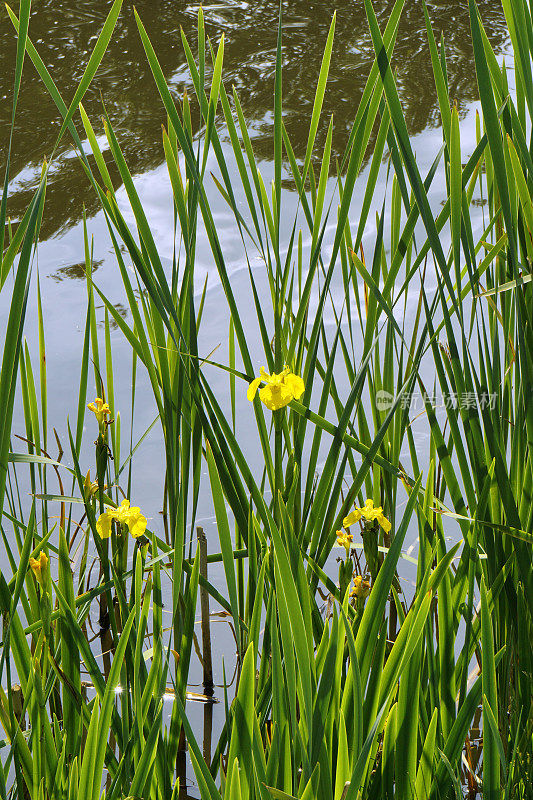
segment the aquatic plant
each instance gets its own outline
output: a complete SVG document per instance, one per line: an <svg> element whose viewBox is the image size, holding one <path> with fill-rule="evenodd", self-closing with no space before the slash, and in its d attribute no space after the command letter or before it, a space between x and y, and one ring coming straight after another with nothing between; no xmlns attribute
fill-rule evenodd
<svg viewBox="0 0 533 800"><path fill-rule="evenodd" d="M334 186L330 180L333 121L319 157L315 145L333 46L335 17L324 47L303 163L296 158L282 115L282 17L279 22L274 107L272 183L268 191L236 91L228 95L223 78L224 37L212 48L199 10L197 56L182 34L194 94L175 102L139 15L137 26L162 104L162 143L174 199L177 248L169 277L111 122L104 117L107 156L81 102L110 40L122 2L115 0L73 101L67 107L28 36L30 2L21 0L18 17L8 10L18 34L13 117L25 56L31 59L63 118L58 140L69 133L104 212L131 316L125 320L92 279L88 223L84 224L88 303L75 428L69 431L70 468L47 455L47 395L44 324L39 304L39 401L29 349L22 340L32 252L38 240L49 163L26 215L14 232L6 225L9 155L0 211L3 292L17 257L0 380L0 508L3 540L13 575L0 574L0 603L3 614L0 707L5 756L0 763L0 798L176 798L184 782L179 760L186 742L201 798L460 798L463 786L488 798L528 798L532 779L532 539L533 346L531 153L528 144L533 100L531 7L522 0L504 2L515 60L516 96L512 97L472 0L468 0L481 105L475 150L468 158L462 151L459 114L448 92L445 41L438 46L423 5L444 138L428 174L422 176L410 142L391 63L403 0L397 0L382 32L370 0L364 0L375 56ZM165 442L164 538L147 529L148 521L129 501L136 449L132 435L124 459L120 417L115 408L110 320L131 345L133 398L137 368L146 370ZM236 686L224 679L224 723L212 757L200 748L189 714L189 692L198 590L226 613L235 643ZM195 295L195 257L200 223L205 230L228 309L228 364L202 353L201 325L207 288ZM207 193L213 184L232 212L248 265L249 298L236 294ZM194 537L202 480L208 481L220 550L208 556ZM258 475L247 462L236 389L253 401L262 381L258 402L250 406L263 465ZM89 406L100 426L92 465L81 461L90 359L100 396ZM361 245L386 147L391 181L377 217L372 253ZM11 424L17 382L22 396L28 453L11 453ZM413 430L418 411L410 406L418 387L429 440L429 460L422 465ZM373 129L378 128L357 223L352 221L353 195ZM257 378L251 333L243 323L243 303L254 309L264 366ZM125 219L108 171L110 158L122 180L135 223ZM284 170L298 194L298 213L288 226L284 213ZM429 361L442 395L445 415L439 414L421 376ZM229 414L213 388L208 369L228 374ZM438 175L446 185L447 200L436 216L428 195ZM104 360L100 355L94 297L105 303ZM471 209L477 192L487 203L482 232L472 226ZM27 514L16 487L24 464L33 498ZM472 742L475 717L483 713L482 764L476 759ZM210 582L206 564L221 562L227 590L223 593ZM88 160L73 121L78 110L94 159ZM416 568L412 590L402 590L402 565ZM407 532L417 529L418 558L405 549ZM99 612L98 649L88 632L95 607ZM407 317L407 292L418 294L415 321ZM132 562L126 561L128 537L124 524L134 538ZM437 284L432 297L424 280L431 270ZM90 551L96 554L99 576L91 577ZM218 175L207 174L208 156L217 160ZM229 137L235 170L220 140ZM164 696L173 702L169 720L163 717ZM341 551L338 586L332 563ZM171 615L163 626L162 596ZM135 281L125 264L125 252L135 268ZM52 472L60 493L49 491ZM87 468L97 469L93 487Z"/></svg>

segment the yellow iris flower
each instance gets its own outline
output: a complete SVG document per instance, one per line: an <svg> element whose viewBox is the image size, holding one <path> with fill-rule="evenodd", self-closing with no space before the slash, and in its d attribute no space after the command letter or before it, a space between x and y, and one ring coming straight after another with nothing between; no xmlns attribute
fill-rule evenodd
<svg viewBox="0 0 533 800"><path fill-rule="evenodd" d="M337 544L346 548L347 552L350 550L353 539L353 535L347 532L341 531L336 531L337 540Z"/></svg>
<svg viewBox="0 0 533 800"><path fill-rule="evenodd" d="M130 500L124 499L119 507L115 508L109 507L99 518L96 524L97 532L101 538L109 538L113 519L127 526L131 535L135 538L137 538L144 534L147 526L147 519L141 512L139 507L130 507Z"/></svg>
<svg viewBox="0 0 533 800"><path fill-rule="evenodd" d="M29 561L29 565L37 580L42 587L43 582L48 566L49 560L44 551L41 551L37 559L30 557Z"/></svg>
<svg viewBox="0 0 533 800"><path fill-rule="evenodd" d="M96 397L94 403L89 403L87 408L95 414L97 421L101 429L105 424L106 418L111 412L108 404L103 402L102 398Z"/></svg>
<svg viewBox="0 0 533 800"><path fill-rule="evenodd" d="M343 526L348 527L363 518L368 521L377 520L379 524L387 534L391 529L391 524L386 518L383 513L383 508L380 506L375 508L372 499L367 499L363 507L359 508L356 507L343 521Z"/></svg>
<svg viewBox="0 0 533 800"><path fill-rule="evenodd" d="M353 581L354 579L354 586L350 593L351 598L352 597L365 599L370 593L371 586L369 581L364 580L361 575L355 575Z"/></svg>
<svg viewBox="0 0 533 800"><path fill-rule="evenodd" d="M275 411L287 406L294 399L299 399L304 392L305 388L302 378L290 372L290 368L286 367L281 373L269 375L266 371L264 367L260 367L260 377L254 379L249 385L247 392L247 398L252 402L260 385L263 381L267 385L259 390L259 396L261 400L270 410Z"/></svg>

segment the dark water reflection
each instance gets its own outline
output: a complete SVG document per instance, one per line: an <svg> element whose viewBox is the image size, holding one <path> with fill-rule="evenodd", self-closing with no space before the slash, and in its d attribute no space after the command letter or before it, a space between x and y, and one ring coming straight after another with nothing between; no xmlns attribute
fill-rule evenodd
<svg viewBox="0 0 533 800"><path fill-rule="evenodd" d="M333 12L337 9L337 27L321 137L325 135L328 116L335 114L334 155L341 155L374 54L362 0L284 0L284 103L286 123L297 155L303 155L322 51ZM149 71L133 17L132 4L126 0L112 42L84 104L97 130L102 96L132 172L139 174L156 167L162 162L161 127L164 114ZM271 128L278 7L277 0L246 2L242 0L215 0L204 7L208 34L216 42L223 31L226 36L224 75L227 87L237 86L248 121L254 126L254 150L264 160L272 157ZM67 103L73 95L111 3L94 0L34 0L29 33ZM27 206L43 156L50 154L60 123L57 112L28 60L18 114L11 174L14 179L9 206L15 220ZM435 92L420 2L406 0L396 48L397 79L410 132L415 134L438 123ZM180 38L180 25L193 43L198 5L176 0L137 0L136 6L152 40L166 76L176 97L190 86ZM429 6L436 37L445 36L451 94L462 108L478 97L470 43L468 5L464 0L434 0ZM48 238L79 221L83 202L91 215L99 206L65 139L49 181L43 237ZM5 163L11 111L11 96L16 44L11 23L4 15L0 27L0 165ZM500 48L506 41L506 25L500 5L492 0L477 0L492 45ZM375 7L381 27L387 22L394 0L376 0Z"/></svg>
<svg viewBox="0 0 533 800"><path fill-rule="evenodd" d="M86 281L86 267L85 262L78 262L78 263L65 266L59 268L49 276L55 281L60 282L66 279ZM103 264L103 260L92 261L92 273L96 272L99 267Z"/></svg>

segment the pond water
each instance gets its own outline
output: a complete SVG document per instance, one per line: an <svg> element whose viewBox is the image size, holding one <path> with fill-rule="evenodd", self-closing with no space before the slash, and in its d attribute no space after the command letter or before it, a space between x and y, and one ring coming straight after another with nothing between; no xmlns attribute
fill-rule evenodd
<svg viewBox="0 0 533 800"><path fill-rule="evenodd" d="M334 154L341 155L373 57L373 51L362 0L283 1L284 39L283 45L285 121L297 156L304 152L318 69L332 14L337 11L336 35L323 119L323 136L331 113L335 118ZM156 169L162 162L161 131L161 105L153 84L133 16L132 2L125 2L106 57L83 103L93 122L102 114L102 97L132 173L141 174ZM203 6L207 30L215 43L225 33L224 77L227 85L237 87L247 120L256 127L255 152L267 161L271 156L271 116L279 2L215 1ZM64 98L71 99L111 4L106 0L34 0L29 34ZM26 67L18 115L12 164L13 188L10 205L14 217L23 212L31 196L32 180L39 171L43 156L50 153L61 122L55 108L30 63ZM398 85L410 132L413 136L439 124L436 99L421 5L417 0L406 0L395 52ZM190 84L180 37L180 27L193 43L199 5L176 0L141 0L135 4L154 45L167 80L178 97ZM470 43L468 5L462 0L434 0L428 4L436 38L444 38L448 63L450 92L463 112L478 97ZM99 206L70 150L65 137L48 189L43 238L61 235L80 221L82 201L92 216ZM3 13L0 25L0 164L5 159L11 116L11 96L16 40L7 15ZM478 4L489 38L497 49L506 42L505 20L499 3L483 0ZM374 4L382 28L394 4L391 0L380 0ZM75 272L62 271L59 278L75 277Z"/></svg>
<svg viewBox="0 0 533 800"><path fill-rule="evenodd" d="M126 304L103 215L66 136L57 154L48 184L41 240L36 260L43 298L49 394L49 430L55 427L66 450L68 416L74 420L86 308L82 214L86 209L89 234L94 238L95 282L127 317ZM317 143L320 152L330 115L334 115L333 159L341 156L373 58L373 50L362 1L283 0L284 118L297 156L303 157L321 56L334 10L338 15L329 81ZM98 133L103 100L147 213L164 264L171 263L174 241L171 193L162 149L161 124L166 120L137 31L131 2L125 3L108 51L83 104ZM271 177L273 92L279 4L270 0L213 2L203 6L207 31L215 45L225 33L224 81L237 88L266 182ZM66 101L71 100L111 3L106 0L34 0L29 34ZM418 0L406 0L395 52L397 83L422 174L426 172L441 144L439 117L421 6ZM22 215L31 197L45 156L50 154L60 126L60 117L28 60L25 67L12 153L9 212L14 221ZM473 150L477 87L470 42L468 4L461 0L435 0L428 5L437 40L443 37L447 53L449 86L463 120L461 133L465 157ZM179 35L182 27L194 49L198 4L174 0L137 0L136 5L176 99L192 88ZM208 276L208 292L201 334L204 354L220 344L217 360L227 359L228 316L206 238L200 232L197 255L198 287ZM150 518L150 526L160 533L163 472L162 439L157 425L141 446L131 496ZM7 153L16 40L7 15L2 15L0 30L0 162L3 167ZM231 213L216 191L209 191L218 231L237 294L249 292L246 265ZM131 353L119 330L112 331L116 401L127 431L131 390ZM479 0L478 5L491 42L500 53L506 48L507 34L503 12L493 0ZM155 417L147 379L139 371L134 429L139 437ZM26 327L30 351L37 358L36 290L31 289ZM215 681L221 683L221 656L232 660L232 644L227 634L215 636ZM381 27L387 22L393 0L377 0L374 4ZM294 214L298 202L287 179L284 206ZM211 508L206 505L200 516L207 533L214 530ZM220 398L227 389L227 377L214 374L214 388ZM9 294L9 281L0 299L0 315L4 326ZM381 203L386 180L384 169L375 196ZM87 432L87 469L91 464L92 431ZM252 422L244 395L237 410ZM16 413L14 433L24 433L21 412ZM213 570L209 577L223 589L223 573ZM442 199L437 186L431 198L437 208ZM119 190L118 197L126 210L125 192ZM357 216L357 189L354 196L354 220Z"/></svg>
<svg viewBox="0 0 533 800"><path fill-rule="evenodd" d="M54 398L50 425L64 433L67 413L73 416L72 387L76 388L86 306L82 213L87 211L89 236L94 237L95 282L125 315L126 304L103 216L68 139L64 137L50 174L37 264L43 294L50 396ZM317 148L320 153L330 114L334 115L333 158L341 157L374 54L362 2L283 1L284 115L296 156L304 155L310 115L323 48L333 12L337 12L335 41ZM137 31L131 3L125 2L108 52L84 100L85 109L99 134L103 101L137 186L163 261L172 259L174 240L171 195L161 140L161 124L166 120ZM254 149L268 183L272 153L272 105L278 11L277 1L249 2L223 1L203 6L207 31L214 43L225 33L224 81L238 90L247 121L252 128ZM67 102L74 93L111 3L100 0L36 0L32 5L30 36ZM397 83L422 175L431 163L441 143L439 117L421 6L416 0L406 0L394 55ZM25 66L12 155L9 212L13 220L20 218L30 200L45 156L50 155L60 124L59 115L28 59ZM473 148L477 89L469 33L468 5L460 0L434 1L428 4L436 38L445 40L450 90L463 117L462 140L465 157ZM176 98L191 86L180 37L181 27L194 47L198 5L175 0L141 0L135 5L153 42L167 80ZM196 268L199 288L208 275L207 309L202 327L206 351L227 339L226 313L210 251L200 232ZM0 30L0 164L6 163L16 40L7 15L2 15ZM232 216L223 199L213 190L210 197L227 265L238 283L248 279L238 274L245 264ZM503 10L490 0L478 3L489 38L499 51L507 44ZM160 496L159 444L153 435L145 446L146 462L156 463L154 470L147 468L140 489L144 497ZM116 391L130 386L130 364L121 334L114 335ZM36 341L36 292L30 293L27 333L30 344ZM290 182L286 180L285 205L287 219L291 219L297 206ZM392 0L373 3L382 28L393 6ZM153 419L151 406L137 409L139 430L144 430ZM384 191L385 169L374 194L380 204ZM9 291L0 298L0 311L4 318ZM440 190L436 180L433 200L438 207ZM357 219L357 189L353 217Z"/></svg>

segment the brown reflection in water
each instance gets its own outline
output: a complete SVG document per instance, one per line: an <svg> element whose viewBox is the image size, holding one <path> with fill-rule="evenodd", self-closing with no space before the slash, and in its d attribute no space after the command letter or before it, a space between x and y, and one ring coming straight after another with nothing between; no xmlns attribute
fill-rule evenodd
<svg viewBox="0 0 533 800"><path fill-rule="evenodd" d="M284 36L283 44L285 121L297 155L303 155L323 47L333 12L337 10L336 35L319 144L323 141L329 115L334 114L335 126L333 157L341 155L374 54L361 0L283 0ZM112 42L99 71L83 103L99 133L102 96L132 173L139 174L162 163L161 124L166 120L141 45L133 15L132 4L125 2ZM226 36L224 75L227 88L237 86L248 122L255 128L254 147L259 158L272 158L271 129L278 7L278 0L213 0L205 10L207 32L216 42L223 31ZM110 6L110 0L34 0L29 33L67 103L72 98ZM14 181L9 206L11 217L18 219L28 204L43 156L50 154L61 121L28 58L18 112L11 171ZM394 58L398 84L410 132L414 135L439 122L421 5L417 0L406 0ZM190 86L180 38L180 25L193 44L198 5L176 0L137 0L136 6L158 54L162 68L176 97ZM468 5L464 0L432 0L429 8L437 39L443 34L447 51L450 92L461 108L478 96L470 43ZM80 221L83 202L89 215L96 213L99 205L65 139L49 181L42 234L45 239ZM0 26L0 164L5 164L11 112L11 101L16 42L11 24L4 14ZM491 42L499 49L506 40L506 29L502 8L491 0L477 0ZM382 29L393 6L393 0L377 0L374 4Z"/></svg>
<svg viewBox="0 0 533 800"><path fill-rule="evenodd" d="M116 311L123 319L127 318L129 313L128 309L124 304L120 303L113 304ZM118 329L118 324L115 320L113 316L109 315L109 325L110 329L114 330ZM105 313L105 306L101 305L100 306L96 305L96 312L101 314ZM105 328L105 319L97 320L97 327L101 328Z"/></svg>
<svg viewBox="0 0 533 800"><path fill-rule="evenodd" d="M68 265L59 268L49 276L56 282L61 282L67 279L81 280L86 281L86 267L85 262L79 262L79 263ZM103 263L103 260L94 261L92 265L92 270L93 274Z"/></svg>

